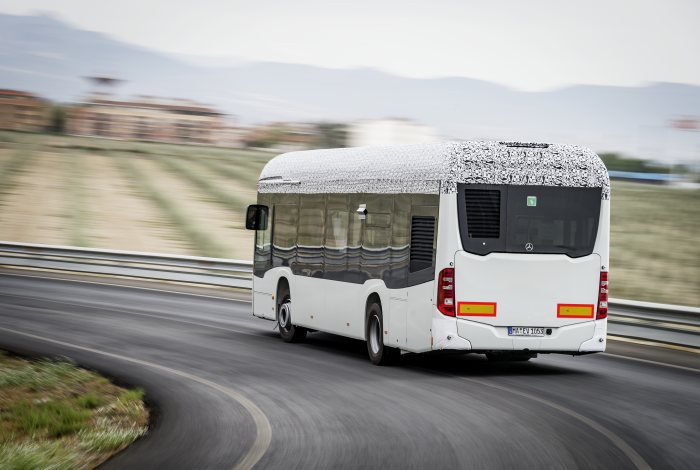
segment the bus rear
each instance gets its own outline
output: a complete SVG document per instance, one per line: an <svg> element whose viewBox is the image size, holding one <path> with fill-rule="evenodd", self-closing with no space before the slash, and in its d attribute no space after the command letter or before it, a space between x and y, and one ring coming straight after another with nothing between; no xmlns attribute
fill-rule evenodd
<svg viewBox="0 0 700 470"><path fill-rule="evenodd" d="M494 357L528 358L539 352L556 352L577 354L605 350L609 228L609 200L601 197L603 188L550 186L457 184L457 193L442 197L452 222L441 219L444 234L445 250L440 249L442 264L438 264L436 306L442 317L454 317L456 332L464 347Z"/></svg>

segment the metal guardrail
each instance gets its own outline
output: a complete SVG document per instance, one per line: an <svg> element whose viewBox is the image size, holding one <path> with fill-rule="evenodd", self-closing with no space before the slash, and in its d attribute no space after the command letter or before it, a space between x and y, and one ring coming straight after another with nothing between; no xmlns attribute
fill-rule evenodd
<svg viewBox="0 0 700 470"><path fill-rule="evenodd" d="M238 260L99 249L7 242L0 242L0 266L34 268L76 273L125 277L244 289L252 289L252 262ZM682 345L700 349L700 308L610 298L609 332L614 335L650 340L663 343Z"/></svg>
<svg viewBox="0 0 700 470"><path fill-rule="evenodd" d="M126 251L95 249L62 246L0 242L0 265L18 267L27 267L76 273L104 275L179 282L184 283L248 289L252 289L252 262L214 258L169 255Z"/></svg>

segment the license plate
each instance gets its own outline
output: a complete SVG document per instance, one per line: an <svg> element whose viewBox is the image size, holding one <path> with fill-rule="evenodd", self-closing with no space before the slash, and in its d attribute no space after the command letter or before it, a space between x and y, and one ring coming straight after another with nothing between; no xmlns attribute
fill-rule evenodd
<svg viewBox="0 0 700 470"><path fill-rule="evenodd" d="M538 336L540 337L545 335L545 328L541 327L508 327L508 336Z"/></svg>

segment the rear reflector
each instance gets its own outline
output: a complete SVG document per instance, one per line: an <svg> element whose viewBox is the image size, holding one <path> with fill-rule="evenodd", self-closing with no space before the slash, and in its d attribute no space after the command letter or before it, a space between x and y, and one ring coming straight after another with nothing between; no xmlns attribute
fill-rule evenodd
<svg viewBox="0 0 700 470"><path fill-rule="evenodd" d="M497 306L496 302L458 302L458 316L496 316Z"/></svg>
<svg viewBox="0 0 700 470"><path fill-rule="evenodd" d="M454 268L446 268L440 271L438 279L437 304L437 308L443 315L455 317L454 300Z"/></svg>
<svg viewBox="0 0 700 470"><path fill-rule="evenodd" d="M604 271L601 271L600 276L599 290L598 301L598 308L597 312L596 319L603 319L607 318L608 314L608 272Z"/></svg>
<svg viewBox="0 0 700 470"><path fill-rule="evenodd" d="M557 318L593 318L594 314L594 304L557 304Z"/></svg>

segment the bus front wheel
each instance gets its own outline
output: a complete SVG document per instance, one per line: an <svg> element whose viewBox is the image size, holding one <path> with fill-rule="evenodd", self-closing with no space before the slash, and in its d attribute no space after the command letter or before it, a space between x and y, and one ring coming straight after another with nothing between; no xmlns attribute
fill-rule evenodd
<svg viewBox="0 0 700 470"><path fill-rule="evenodd" d="M278 326L280 335L283 341L291 343L301 342L305 339L307 332L305 328L293 325L292 320L292 304L289 294L285 294L282 301L278 307Z"/></svg>
<svg viewBox="0 0 700 470"><path fill-rule="evenodd" d="M380 304L374 303L369 306L366 328L366 332L367 346L369 357L372 363L376 365L387 365L395 363L400 355L400 350L398 349L385 346L383 342L383 330L384 332L383 317Z"/></svg>

